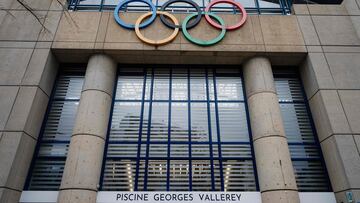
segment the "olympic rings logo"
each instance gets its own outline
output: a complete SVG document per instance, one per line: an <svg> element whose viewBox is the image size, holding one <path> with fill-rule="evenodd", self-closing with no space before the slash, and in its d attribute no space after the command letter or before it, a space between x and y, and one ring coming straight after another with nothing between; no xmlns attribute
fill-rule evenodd
<svg viewBox="0 0 360 203"><path fill-rule="evenodd" d="M158 46L166 44L174 40L181 29L185 38L192 43L202 46L211 46L221 41L225 36L226 31L236 30L242 26L245 22L247 17L247 13L242 5L234 0L215 0L210 2L203 13L198 4L191 0L170 0L163 4L159 11L158 11L153 3L149 0L126 0L119 3L115 9L114 13L114 17L116 21L121 27L134 30L138 38L145 43L152 45ZM127 24L120 18L119 13L120 9L126 5L133 2L141 2L146 4L150 7L151 11L142 15L137 19L135 24ZM227 3L232 5L239 9L242 14L241 18L235 25L225 26L224 20L219 16L211 12L210 11L213 6L220 3ZM145 28L155 21L158 14L162 22L168 27L174 29L173 33L165 39L159 40L152 40L147 38L141 34L140 29ZM203 40L192 37L188 31L190 29L196 26L201 20L202 16L205 16L206 21L212 26L221 30L220 34L216 37L210 40ZM182 23L179 23L175 16L165 11L168 6L176 2L181 2L189 4L195 8L196 12L187 16ZM170 19L172 23L167 20L166 17ZM195 18L192 22L191 20Z"/></svg>

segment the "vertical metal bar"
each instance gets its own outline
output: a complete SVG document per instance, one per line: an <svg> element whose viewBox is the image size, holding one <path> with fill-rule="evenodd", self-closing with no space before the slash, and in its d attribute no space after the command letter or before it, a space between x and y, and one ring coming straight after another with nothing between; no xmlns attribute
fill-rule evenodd
<svg viewBox="0 0 360 203"><path fill-rule="evenodd" d="M207 103L208 124L209 138L209 146L211 171L211 183L212 191L216 190L215 189L215 183L214 172L213 159L213 155L212 138L211 123L211 119L210 102L209 90L208 73L208 69L205 69L206 85Z"/></svg>
<svg viewBox="0 0 360 203"><path fill-rule="evenodd" d="M134 190L137 191L138 191L138 186L139 168L140 163L141 145L142 134L143 122L143 118L145 102L144 103L146 91L147 70L146 67L145 69L144 67L143 74L144 74L143 85L142 95L141 104L140 120L139 127L139 132L138 143L136 167L135 182Z"/></svg>
<svg viewBox="0 0 360 203"><path fill-rule="evenodd" d="M224 191L224 187L223 170L222 160L221 143L220 128L220 124L218 106L217 94L216 79L216 69L213 69L213 76L214 92L215 108L216 122L218 145L218 152L219 160L220 172L221 190L222 191Z"/></svg>
<svg viewBox="0 0 360 203"><path fill-rule="evenodd" d="M78 9L77 8L79 4L80 0L73 0L77 2L75 3L74 7L74 11Z"/></svg>
<svg viewBox="0 0 360 203"><path fill-rule="evenodd" d="M260 6L259 0L253 0L255 1L255 5L257 9L259 15L260 13L261 15Z"/></svg>
<svg viewBox="0 0 360 203"><path fill-rule="evenodd" d="M99 7L99 11L102 11L104 3L105 0L101 0Z"/></svg>
<svg viewBox="0 0 360 203"><path fill-rule="evenodd" d="M170 189L170 151L171 133L171 110L172 92L172 68L170 68L169 83L169 90L168 113L168 143L167 154L167 177L166 190L169 191Z"/></svg>
<svg viewBox="0 0 360 203"><path fill-rule="evenodd" d="M144 180L144 191L148 190L147 189L148 168L149 156L150 141L151 125L152 110L153 94L154 76L154 67L152 70L152 74L150 91L149 112L148 119L147 134L146 151L145 169Z"/></svg>
<svg viewBox="0 0 360 203"><path fill-rule="evenodd" d="M119 77L118 76L119 69L117 69L116 79L115 84L113 88L113 95L111 107L110 116L108 126L107 135L106 137L104 150L102 166L100 177L100 184L99 182L100 188L99 187L100 192L102 190L104 175L107 158L108 144L109 144L110 134L112 122L114 108L116 93L117 86Z"/></svg>

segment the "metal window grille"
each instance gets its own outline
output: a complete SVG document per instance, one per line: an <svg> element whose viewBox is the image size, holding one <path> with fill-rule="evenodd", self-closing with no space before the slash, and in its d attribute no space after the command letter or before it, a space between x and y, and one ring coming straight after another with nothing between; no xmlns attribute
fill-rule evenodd
<svg viewBox="0 0 360 203"><path fill-rule="evenodd" d="M105 152L106 156L104 163L101 184L101 190L116 191L254 191L258 190L253 152L252 148L242 84L242 80L238 69L233 70L199 69L191 67L165 68L158 67L139 70L133 68L121 69L118 78L108 139Z"/></svg>
<svg viewBox="0 0 360 203"><path fill-rule="evenodd" d="M236 0L240 3L245 7L246 11L250 14L282 14L287 15L291 13L291 1L287 0ZM71 10L85 10L92 11L113 10L116 6L121 0L69 0L68 4L69 4L68 8ZM169 11L174 12L178 12L185 13L194 11L194 8L189 5L185 3L175 3L168 8ZM149 11L149 7L142 3L133 2L135 3L131 3L122 9L122 11ZM231 5L225 4L219 4L213 7L213 12L237 13L239 12L236 8ZM193 0L203 9L209 4L210 0ZM158 9L168 0L151 0Z"/></svg>
<svg viewBox="0 0 360 203"><path fill-rule="evenodd" d="M80 71L68 71L64 70L59 76L55 85L55 90L48 108L48 112L43 126L42 133L39 138L40 139L29 175L26 188L29 190L58 190L60 185L71 135L75 119L77 109L80 98L81 91L84 79L84 74Z"/></svg>
<svg viewBox="0 0 360 203"><path fill-rule="evenodd" d="M329 180L323 160L321 150L316 135L308 108L306 98L300 81L298 75L294 72L275 71L275 84L279 100L282 115L286 134L288 141L289 147L294 169L296 179L299 191L307 192L324 191L331 191Z"/></svg>

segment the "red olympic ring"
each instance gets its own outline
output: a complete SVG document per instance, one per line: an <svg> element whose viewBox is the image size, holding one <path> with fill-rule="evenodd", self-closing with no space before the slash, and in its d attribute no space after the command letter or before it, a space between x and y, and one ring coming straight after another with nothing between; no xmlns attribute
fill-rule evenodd
<svg viewBox="0 0 360 203"><path fill-rule="evenodd" d="M213 26L219 29L222 29L222 26L217 23L207 14L206 13L209 12L210 12L211 7L215 5L216 4L222 3L226 3L231 4L235 6L240 10L242 14L242 18L241 19L237 24L229 26L226 27L226 30L234 30L240 27L245 23L247 16L247 14L245 10L241 4L232 0L216 0L210 2L205 9L205 16L207 22Z"/></svg>

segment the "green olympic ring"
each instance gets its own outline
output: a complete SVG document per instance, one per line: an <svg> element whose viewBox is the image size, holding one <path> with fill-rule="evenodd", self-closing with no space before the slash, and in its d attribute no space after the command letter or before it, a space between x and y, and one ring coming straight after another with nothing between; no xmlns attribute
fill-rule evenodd
<svg viewBox="0 0 360 203"><path fill-rule="evenodd" d="M212 13L208 12L202 12L202 16L206 14L214 18L221 26L221 32L217 37L210 40L205 40L197 39L191 36L187 30L187 24L190 20L198 15L198 13L195 13L187 16L184 20L182 24L182 30L183 34L187 40L195 44L202 46L210 46L215 44L219 42L225 37L226 29L224 20L220 17Z"/></svg>

